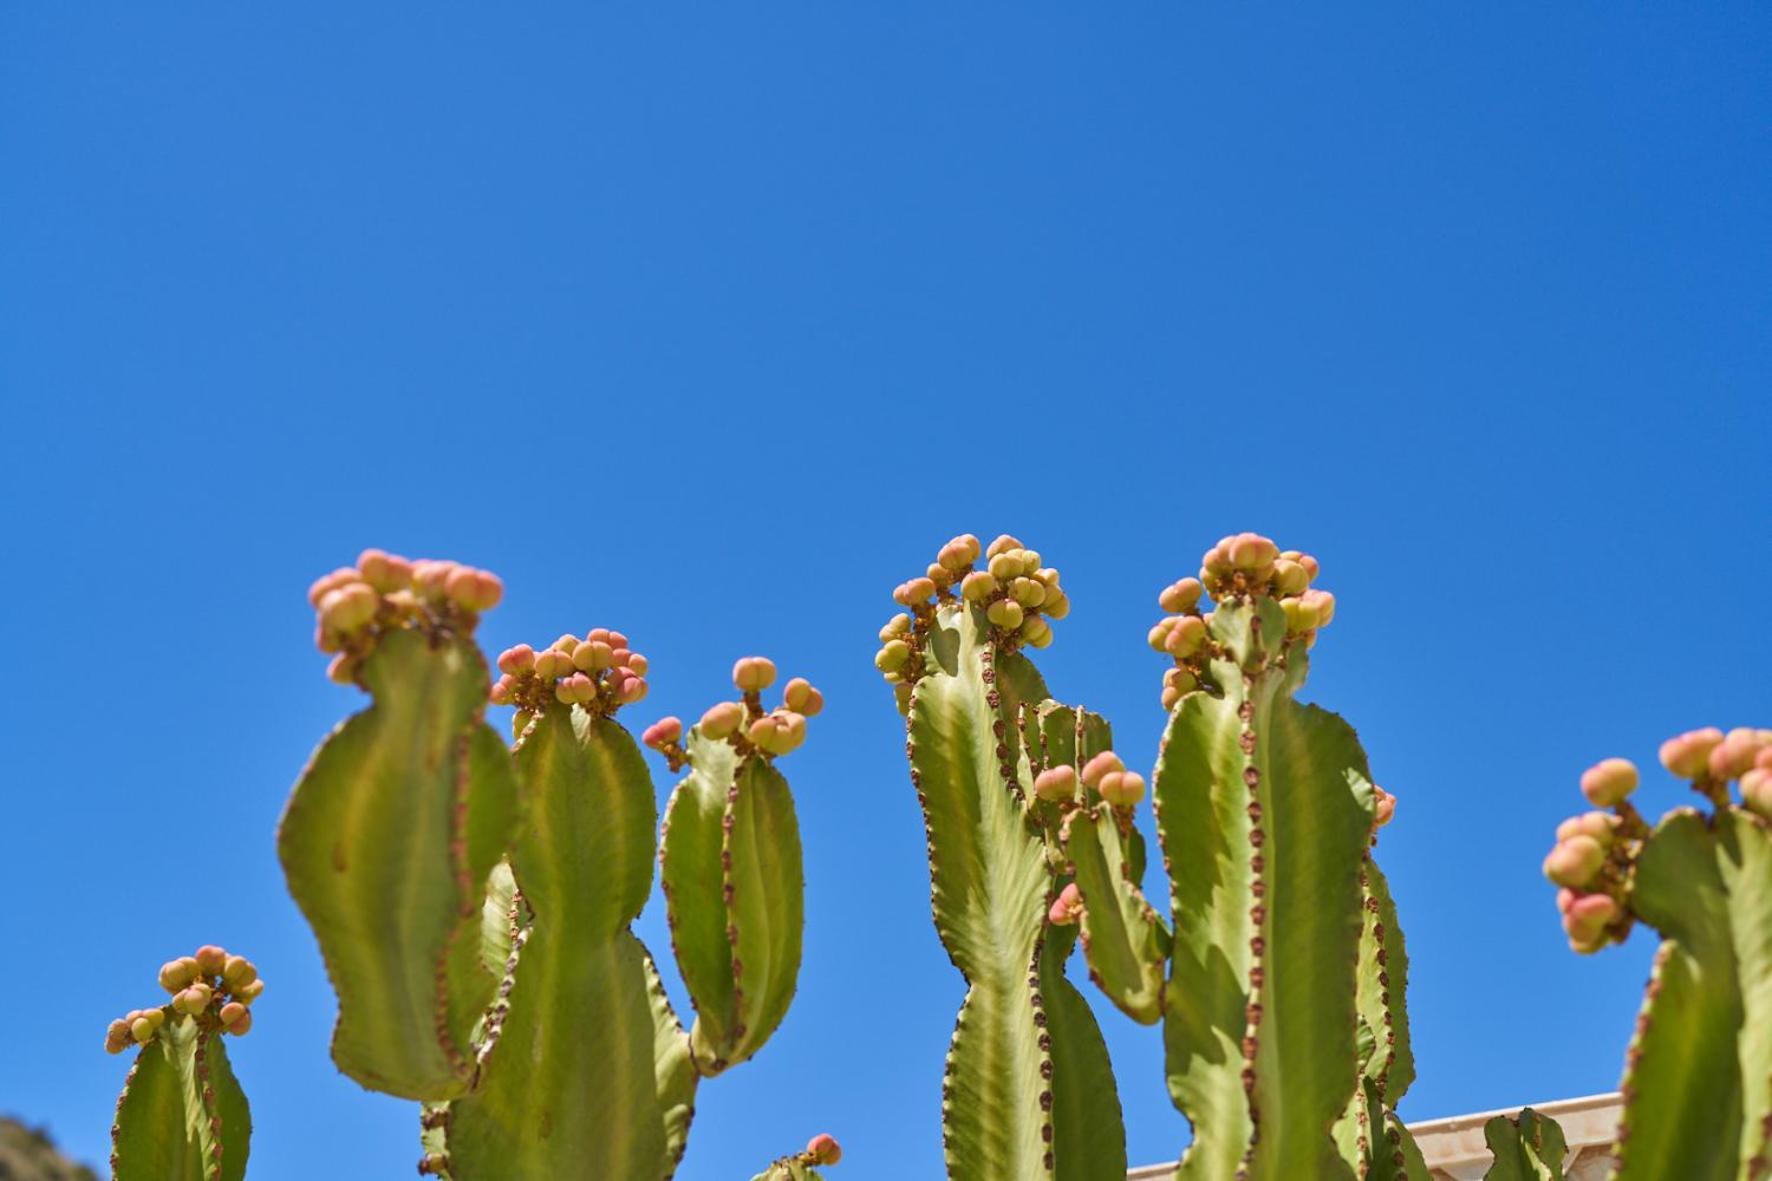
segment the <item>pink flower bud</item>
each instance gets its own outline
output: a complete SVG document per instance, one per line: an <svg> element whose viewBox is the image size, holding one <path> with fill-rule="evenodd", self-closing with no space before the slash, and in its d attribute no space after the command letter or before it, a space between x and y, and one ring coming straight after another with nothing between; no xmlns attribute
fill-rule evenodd
<svg viewBox="0 0 1772 1181"><path fill-rule="evenodd" d="M1596 764L1583 773L1580 782L1582 793L1592 805L1603 808L1614 807L1623 802L1637 787L1639 780L1638 770L1631 761L1621 758L1608 758Z"/></svg>
<svg viewBox="0 0 1772 1181"><path fill-rule="evenodd" d="M1227 554L1231 564L1236 569L1251 572L1259 571L1271 565L1277 559L1279 552L1277 546L1270 540L1257 534L1246 532L1231 539Z"/></svg>
<svg viewBox="0 0 1772 1181"><path fill-rule="evenodd" d="M824 703L822 694L805 679L797 677L790 680L784 687L783 698L784 703L789 709L808 717L815 716L821 712Z"/></svg>
<svg viewBox="0 0 1772 1181"><path fill-rule="evenodd" d="M1319 628L1326 627L1332 620L1335 609L1335 599L1331 593L1311 588L1298 597L1301 605L1311 611L1315 620L1314 627Z"/></svg>
<svg viewBox="0 0 1772 1181"><path fill-rule="evenodd" d="M646 674L649 668L649 661L642 654L630 652L624 663L636 673L642 675Z"/></svg>
<svg viewBox="0 0 1772 1181"><path fill-rule="evenodd" d="M188 986L197 976L197 967L194 959L186 961L182 959L168 962L161 967L158 976L160 986L169 993L178 993Z"/></svg>
<svg viewBox="0 0 1772 1181"><path fill-rule="evenodd" d="M722 740L734 734L744 718L744 709L739 703L727 701L719 703L708 709L699 720L698 727L703 736L716 740Z"/></svg>
<svg viewBox="0 0 1772 1181"><path fill-rule="evenodd" d="M339 568L320 578L311 584L308 594L310 605L318 608L322 599L331 591L360 579L360 574L354 567Z"/></svg>
<svg viewBox="0 0 1772 1181"><path fill-rule="evenodd" d="M945 570L957 573L971 567L973 556L959 539L955 539L942 547L938 554L937 561L938 565Z"/></svg>
<svg viewBox="0 0 1772 1181"><path fill-rule="evenodd" d="M1082 915L1084 908L1082 896L1075 882L1066 885L1051 905L1048 917L1051 924L1055 926L1067 926L1076 923Z"/></svg>
<svg viewBox="0 0 1772 1181"><path fill-rule="evenodd" d="M429 559L419 559L412 564L412 588L424 598L435 600L445 597L448 580L459 568L458 564L452 561Z"/></svg>
<svg viewBox="0 0 1772 1181"><path fill-rule="evenodd" d="M1546 858L1543 867L1544 874L1552 883L1583 891L1594 882L1605 862L1606 852L1599 842L1586 835L1578 835L1557 844Z"/></svg>
<svg viewBox="0 0 1772 1181"><path fill-rule="evenodd" d="M231 1002L223 1007L220 1018L226 1032L234 1037L244 1036L252 1029L253 1019L250 1010L236 1002ZM239 1009L238 1013L231 1019L227 1015L230 1009Z"/></svg>
<svg viewBox="0 0 1772 1181"><path fill-rule="evenodd" d="M1736 778L1753 766L1762 744L1757 732L1749 728L1741 727L1729 731L1722 742L1711 751L1708 760L1708 768L1711 778L1722 781Z"/></svg>
<svg viewBox="0 0 1772 1181"><path fill-rule="evenodd" d="M1103 751L1091 758L1081 770L1081 778L1084 784L1092 788L1098 788L1103 776L1110 772L1125 771L1124 763L1113 751Z"/></svg>
<svg viewBox="0 0 1772 1181"><path fill-rule="evenodd" d="M606 642L598 640L588 640L577 645L570 657L572 665L580 671L595 672L611 668L622 662L617 657L617 651Z"/></svg>
<svg viewBox="0 0 1772 1181"><path fill-rule="evenodd" d="M644 699L649 691L649 686L646 680L630 673L622 677L617 693L619 701L625 705L634 704Z"/></svg>
<svg viewBox="0 0 1772 1181"><path fill-rule="evenodd" d="M520 644L502 651L497 660L497 666L503 673L515 675L534 669L536 660L536 653L529 644Z"/></svg>
<svg viewBox="0 0 1772 1181"><path fill-rule="evenodd" d="M1394 817L1397 801L1397 796L1374 784L1375 800L1375 822L1377 827L1382 827L1388 824Z"/></svg>
<svg viewBox="0 0 1772 1181"><path fill-rule="evenodd" d="M1183 616L1169 629L1164 639L1164 650L1173 656L1184 659L1196 653L1204 643L1207 632L1205 622L1199 616Z"/></svg>
<svg viewBox="0 0 1772 1181"><path fill-rule="evenodd" d="M1772 820L1772 767L1757 765L1740 776L1740 788L1744 807L1763 819Z"/></svg>
<svg viewBox="0 0 1772 1181"><path fill-rule="evenodd" d="M545 681L552 680L571 671L572 667L571 656L553 649L548 649L536 655L534 659L534 672Z"/></svg>
<svg viewBox="0 0 1772 1181"><path fill-rule="evenodd" d="M1033 786L1035 795L1041 799L1053 802L1063 802L1075 799L1078 780L1076 767L1069 765L1058 765L1040 772L1035 778Z"/></svg>
<svg viewBox="0 0 1772 1181"><path fill-rule="evenodd" d="M337 684L350 684L354 682L357 669L357 660L349 655L341 652L333 657L328 666L327 671L328 678Z"/></svg>
<svg viewBox="0 0 1772 1181"><path fill-rule="evenodd" d="M205 945L197 949L194 957L198 964L200 972L206 976L220 975L228 958L225 949L214 945Z"/></svg>
<svg viewBox="0 0 1772 1181"><path fill-rule="evenodd" d="M1602 811L1590 811L1568 819L1557 827L1557 840L1562 841L1578 835L1590 836L1603 847L1609 848L1613 843L1620 820L1616 815Z"/></svg>
<svg viewBox="0 0 1772 1181"><path fill-rule="evenodd" d="M1676 776L1687 779L1698 779L1707 774L1710 754L1723 740L1724 736L1720 730L1711 727L1686 732L1668 740L1661 745L1658 756L1665 767Z"/></svg>
<svg viewBox="0 0 1772 1181"><path fill-rule="evenodd" d="M993 558L1002 553L1009 550L1018 550L1024 548L1021 542L1011 535L1001 534L993 541L985 552L986 558Z"/></svg>
<svg viewBox="0 0 1772 1181"><path fill-rule="evenodd" d="M839 1163L843 1153L836 1139L828 1134L821 1133L811 1138L808 1143L804 1154L810 1164L831 1166Z"/></svg>
<svg viewBox="0 0 1772 1181"><path fill-rule="evenodd" d="M1178 615L1192 610L1199 602L1204 590L1203 584L1196 578L1184 578L1161 590L1158 599L1160 609L1169 614Z"/></svg>
<svg viewBox="0 0 1772 1181"><path fill-rule="evenodd" d="M500 706L510 704L511 700L511 693L515 683L509 674L505 674L491 685L488 696L491 703Z"/></svg>
<svg viewBox="0 0 1772 1181"><path fill-rule="evenodd" d="M328 630L342 634L352 632L372 620L380 604L380 597L367 583L351 582L327 592L322 598L319 605L320 622Z"/></svg>
<svg viewBox="0 0 1772 1181"><path fill-rule="evenodd" d="M359 556L357 566L363 579L378 591L384 593L406 588L410 585L412 574L412 564L405 558L377 549L366 549Z"/></svg>
<svg viewBox="0 0 1772 1181"><path fill-rule="evenodd" d="M1132 808L1143 798L1146 788L1145 781L1141 775L1132 771L1110 771L1102 777L1098 790L1103 800L1115 808Z"/></svg>
<svg viewBox="0 0 1772 1181"><path fill-rule="evenodd" d="M745 657L735 663L732 675L734 685L742 692L759 692L773 684L777 675L776 667L772 661L763 657Z"/></svg>
<svg viewBox="0 0 1772 1181"><path fill-rule="evenodd" d="M129 1022L119 1019L111 1022L107 1028L105 1039L105 1048L107 1053L115 1054L121 1052L127 1045L131 1037L131 1027Z"/></svg>
<svg viewBox="0 0 1772 1181"><path fill-rule="evenodd" d="M683 725L680 719L674 716L667 716L646 728L642 735L642 740L645 745L656 750L662 749L678 742L683 734Z"/></svg>

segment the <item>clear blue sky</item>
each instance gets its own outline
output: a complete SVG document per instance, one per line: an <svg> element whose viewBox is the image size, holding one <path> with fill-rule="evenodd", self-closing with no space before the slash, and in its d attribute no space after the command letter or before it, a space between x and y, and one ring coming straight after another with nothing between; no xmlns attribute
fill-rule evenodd
<svg viewBox="0 0 1772 1181"><path fill-rule="evenodd" d="M869 664L890 589L956 531L1016 531L1062 568L1076 607L1043 662L1057 693L1107 711L1135 765L1154 757L1161 664L1142 646L1157 591L1222 533L1251 527L1317 553L1340 604L1307 693L1353 720L1401 813L1382 843L1414 960L1410 1002L1422 1073L1403 1110L1411 1119L1609 1089L1616 1081L1652 939L1589 961L1566 953L1538 863L1588 761L1617 752L1651 765L1660 738L1696 724L1772 723L1766 602L1772 562L1772 13L1763 4L1266 7L882 4L370 6L319 2L289 8L13 3L0 12L0 497L6 506L0 944L7 948L0 1100L98 1163L125 1065L100 1051L105 1020L152 997L159 962L208 939L248 950L272 985L236 1060L255 1107L254 1179L406 1176L416 1156L415 1111L336 1076L326 1055L333 1000L273 855L275 818L310 747L359 697L324 681L303 589L368 543L499 570L510 593L482 630L491 647L604 624L625 628L654 660L653 717L713 701L736 654L764 652L825 688L830 708L789 763L808 844L808 953L798 1002L761 1059L704 1087L684 1181L724 1181L828 1128L844 1140L848 1181L939 1175L938 1077L961 987L930 926L922 831L891 700ZM1173 1157L1187 1137L1161 1082L1159 1038L1102 1006L1137 1162ZM1682 798L1657 770L1644 795L1656 811ZM665 950L657 896L640 933Z"/></svg>

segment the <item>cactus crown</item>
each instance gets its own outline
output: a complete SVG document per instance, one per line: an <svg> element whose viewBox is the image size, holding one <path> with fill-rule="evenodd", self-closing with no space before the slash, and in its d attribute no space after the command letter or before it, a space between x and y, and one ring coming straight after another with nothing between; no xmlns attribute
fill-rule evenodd
<svg viewBox="0 0 1772 1181"><path fill-rule="evenodd" d="M327 674L338 683L354 683L360 666L384 632L414 628L435 635L472 635L480 614L495 607L503 597L503 585L497 575L449 560L412 560L377 549L365 549L354 566L339 568L312 583L308 598L317 613L315 643L322 652L334 655Z"/></svg>

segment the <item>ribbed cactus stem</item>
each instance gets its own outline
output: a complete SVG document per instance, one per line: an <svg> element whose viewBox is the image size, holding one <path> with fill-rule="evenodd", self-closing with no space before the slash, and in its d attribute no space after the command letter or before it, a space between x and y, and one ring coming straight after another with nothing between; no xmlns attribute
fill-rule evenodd
<svg viewBox="0 0 1772 1181"><path fill-rule="evenodd" d="M1678 1176L1696 1181L1764 1177L1772 1167L1772 838L1765 815L1772 811L1772 729L1692 730L1662 744L1662 764L1712 806L1710 814L1682 806L1648 829L1626 798L1639 786L1637 769L1624 759L1606 759L1582 775L1581 791L1598 810L1566 820L1546 864L1573 949L1588 953L1627 937L1635 920L1655 927L1662 937L1628 1054L1621 1089L1625 1102L1616 1151L1620 1181ZM1734 803L1731 783L1739 783L1742 804Z"/></svg>
<svg viewBox="0 0 1772 1181"><path fill-rule="evenodd" d="M1171 710L1152 793L1172 889L1175 937L1164 1013L1171 1097L1194 1124L1195 1137L1177 1172L1181 1178L1346 1178L1357 1170L1340 1152L1333 1129L1354 1103L1358 1073L1356 992L1364 900L1360 871L1379 802L1354 732L1334 714L1292 700L1305 678L1308 649L1333 612L1333 599L1308 587L1316 563L1250 534L1227 538L1207 554L1200 580L1185 580L1163 593L1166 618L1152 633L1152 645L1176 659L1163 691ZM1205 592L1216 601L1210 615L1199 612ZM1376 1124L1383 1099L1377 1095L1368 1124Z"/></svg>
<svg viewBox="0 0 1772 1181"><path fill-rule="evenodd" d="M1106 725L1052 712L1044 684L1021 650L1050 642L1050 624L1069 610L1056 573L1013 538L1000 538L984 556L975 537L950 541L926 576L901 584L894 596L907 611L883 628L877 661L907 712L907 753L926 824L933 915L939 937L968 984L945 1065L943 1085L943 1139L949 1177L957 1181L1027 1181L1042 1177L1083 1180L1124 1176L1125 1154L1118 1101L1104 1043L1086 1004L1063 974L1076 936L1062 908L1055 909L1070 874L1059 840L1064 815L1084 801L1076 793L1076 768L1095 742L1106 744ZM1065 775L1040 776L1063 765Z"/></svg>
<svg viewBox="0 0 1772 1181"><path fill-rule="evenodd" d="M1562 1130L1555 1120L1526 1107L1517 1117L1495 1116L1485 1123L1485 1141L1493 1156L1491 1167L1484 1173L1484 1181L1562 1181L1567 1146Z"/></svg>

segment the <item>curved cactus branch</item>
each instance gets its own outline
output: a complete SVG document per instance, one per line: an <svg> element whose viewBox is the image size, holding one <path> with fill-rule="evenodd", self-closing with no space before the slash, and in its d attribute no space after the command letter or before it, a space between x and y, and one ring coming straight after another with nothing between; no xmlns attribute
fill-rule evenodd
<svg viewBox="0 0 1772 1181"><path fill-rule="evenodd" d="M456 1181L544 1179L570 1175L661 1178L673 1172L687 1104L680 1089L669 1104L660 1097L655 975L643 947L628 929L650 894L656 807L650 778L637 745L616 722L593 712L556 702L540 709L518 745L517 762L530 796L529 821L511 853L511 869L532 918L523 936L518 975L500 1033L475 1092L450 1104L446 1127L447 1168Z"/></svg>
<svg viewBox="0 0 1772 1181"><path fill-rule="evenodd" d="M1055 571L1039 566L1039 556L1006 536L990 546L988 571L972 569L981 552L976 537L951 541L927 576L902 585L894 597L913 612L888 623L876 663L894 684L907 715L907 755L925 818L930 865L932 911L938 935L968 985L946 1061L943 1089L943 1134L948 1173L952 1181L1023 1181L1040 1176L1088 1181L1124 1175L1126 1165L1118 1099L1102 1036L1084 1001L1063 975L1075 935L1047 918L1069 869L1059 838L1065 810L1075 805L1076 762L1108 735L1101 719L1053 706L1037 671L1019 650L1050 642L1049 623L1069 611ZM1063 766L1068 797L1037 798L1033 789L1043 771Z"/></svg>
<svg viewBox="0 0 1772 1181"><path fill-rule="evenodd" d="M470 1035L500 982L481 960L479 945L485 884L517 824L518 791L502 741L481 721L489 676L473 642L408 629L386 633L358 665L375 703L346 722L317 749L286 804L277 844L290 890L314 930L340 1002L332 1055L341 1070L364 1086L409 1098L437 1101L464 1093L473 1076Z"/></svg>

